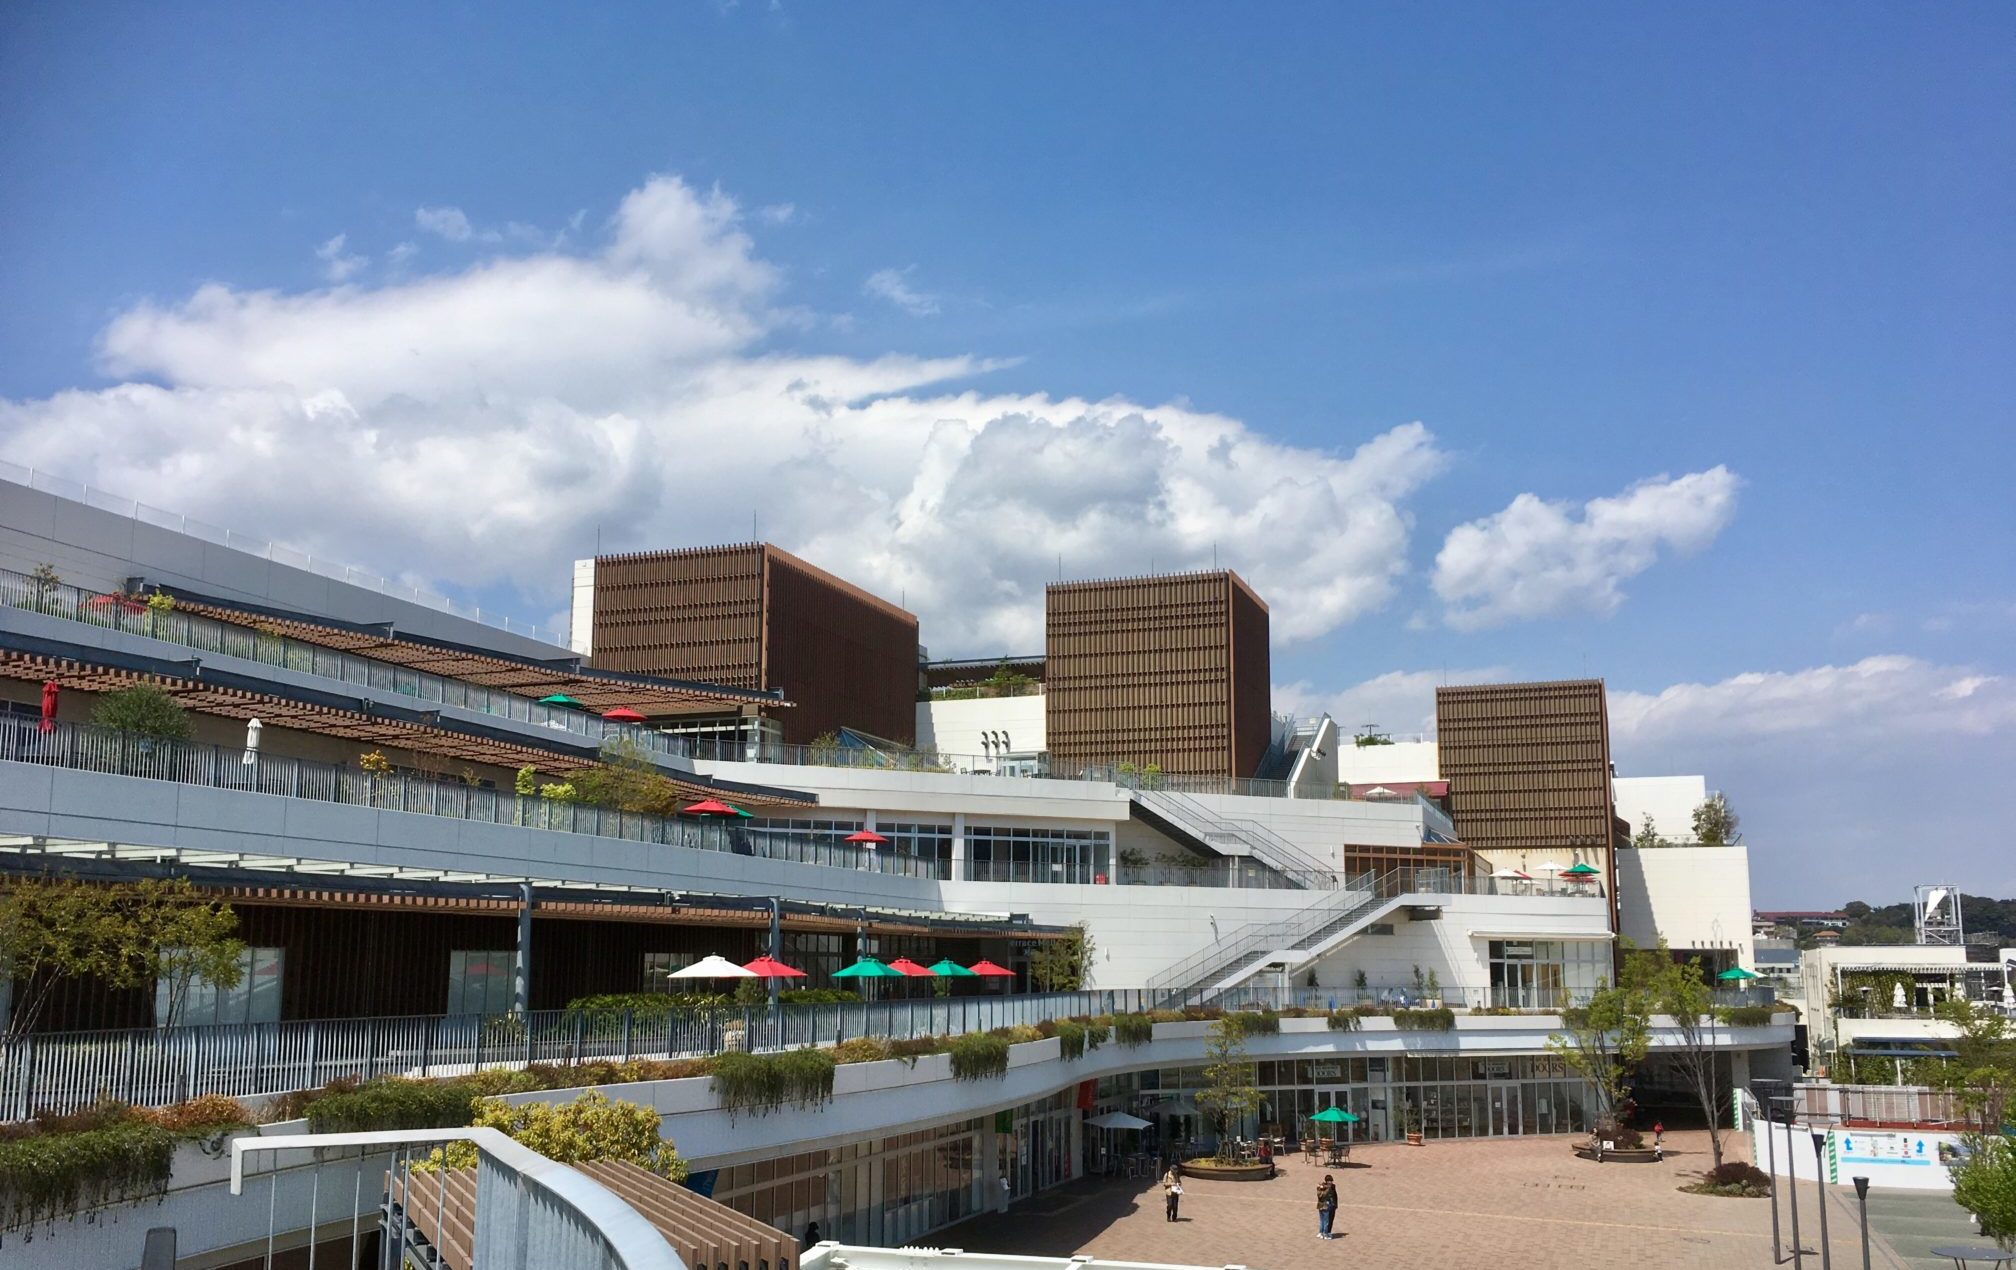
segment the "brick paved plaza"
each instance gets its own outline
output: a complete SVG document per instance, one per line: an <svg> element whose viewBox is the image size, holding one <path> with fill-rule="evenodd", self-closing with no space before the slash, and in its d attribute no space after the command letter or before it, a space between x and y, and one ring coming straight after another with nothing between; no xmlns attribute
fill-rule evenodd
<svg viewBox="0 0 2016 1270"><path fill-rule="evenodd" d="M1187 1182L1180 1223L1164 1222L1158 1185L1149 1180L1082 1181L932 1237L933 1245L988 1252L1063 1255L1211 1266L1243 1265L1265 1270L1326 1266L1516 1270L1770 1267L1770 1202L1695 1196L1676 1190L1708 1165L1705 1133L1672 1133L1665 1164L1599 1166L1572 1157L1568 1137L1437 1142L1418 1149L1390 1143L1358 1149L1348 1169L1313 1169L1298 1158L1283 1165L1281 1176L1263 1183ZM1336 1177L1342 1197L1337 1240L1324 1244L1315 1237L1314 1187L1326 1170ZM1851 1202L1830 1209L1835 1264L1845 1269L1861 1264ZM1805 1246L1818 1249L1812 1186L1801 1189ZM1879 1243L1873 1264L1899 1265Z"/></svg>

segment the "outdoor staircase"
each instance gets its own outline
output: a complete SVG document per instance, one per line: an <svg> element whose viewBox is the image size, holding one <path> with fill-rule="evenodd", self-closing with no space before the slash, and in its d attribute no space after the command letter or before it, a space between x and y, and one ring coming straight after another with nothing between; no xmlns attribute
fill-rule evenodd
<svg viewBox="0 0 2016 1270"><path fill-rule="evenodd" d="M1290 887L1325 888L1336 882L1336 870L1254 820L1221 817L1190 796L1165 790L1129 789L1133 816L1164 832L1212 854L1222 856L1245 856L1280 876Z"/></svg>
<svg viewBox="0 0 2016 1270"><path fill-rule="evenodd" d="M1148 979L1146 987L1159 1005L1181 1002L1202 1003L1244 982L1271 965L1283 964L1291 973L1311 963L1382 918L1403 907L1440 908L1437 897L1413 890L1418 873L1410 869L1396 869L1380 875L1364 874L1305 909L1283 920L1249 923Z"/></svg>

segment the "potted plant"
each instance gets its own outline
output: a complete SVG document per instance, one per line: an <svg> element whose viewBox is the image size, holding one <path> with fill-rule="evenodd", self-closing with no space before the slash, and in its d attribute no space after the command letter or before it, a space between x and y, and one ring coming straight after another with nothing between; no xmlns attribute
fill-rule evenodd
<svg viewBox="0 0 2016 1270"><path fill-rule="evenodd" d="M1426 1004L1429 1008L1440 1008L1442 1004L1441 990L1437 971L1431 968L1427 973L1426 978L1424 995Z"/></svg>
<svg viewBox="0 0 2016 1270"><path fill-rule="evenodd" d="M1410 1104L1403 1113L1403 1128L1407 1145L1416 1146L1423 1145L1422 1118L1419 1108Z"/></svg>

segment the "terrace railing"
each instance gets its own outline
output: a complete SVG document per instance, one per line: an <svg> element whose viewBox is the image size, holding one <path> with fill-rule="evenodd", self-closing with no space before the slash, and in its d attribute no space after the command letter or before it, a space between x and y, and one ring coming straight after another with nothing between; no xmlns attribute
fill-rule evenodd
<svg viewBox="0 0 2016 1270"><path fill-rule="evenodd" d="M658 755L681 753L671 737L651 728L611 721L581 709L548 705L524 696L379 661L285 636L196 614L154 609L131 597L96 592L0 568L0 604L203 651L227 655L341 683L399 694L423 704L463 709L601 741L620 737Z"/></svg>
<svg viewBox="0 0 2016 1270"><path fill-rule="evenodd" d="M233 1024L41 1034L0 1040L0 1120L22 1120L43 1109L72 1110L107 1096L138 1105L165 1105L206 1092L251 1099L319 1086L338 1078L456 1076L487 1068L703 1057L731 1048L764 1051L833 1044L859 1037L903 1039L957 1034L1068 1017L1145 1009L1145 994L1134 989L1006 996L938 997L839 1004L735 1007L665 1011L561 1010L519 1014L422 1016Z"/></svg>
<svg viewBox="0 0 2016 1270"><path fill-rule="evenodd" d="M34 717L0 716L0 761L31 763L155 780L396 811L918 877L936 877L937 862L897 852L877 852L812 836L746 832L731 821L669 817L546 799L398 773L380 775L349 766L182 741L153 739L92 725L55 723L45 732Z"/></svg>

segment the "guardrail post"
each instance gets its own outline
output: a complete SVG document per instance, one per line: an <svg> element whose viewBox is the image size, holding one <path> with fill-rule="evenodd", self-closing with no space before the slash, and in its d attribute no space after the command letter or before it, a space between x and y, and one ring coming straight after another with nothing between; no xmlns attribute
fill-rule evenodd
<svg viewBox="0 0 2016 1270"><path fill-rule="evenodd" d="M423 1032L421 1059L421 1074L423 1078L431 1074L431 1061L436 1039L435 1035L438 1019L429 1018Z"/></svg>
<svg viewBox="0 0 2016 1270"><path fill-rule="evenodd" d="M573 1066L581 1065L583 1047L585 1039L585 1021L586 1015L584 1011L574 1011L574 1047Z"/></svg>
<svg viewBox="0 0 2016 1270"><path fill-rule="evenodd" d="M36 1069L36 1060L37 1048L34 1036L23 1037L24 1060L22 1069L18 1119L27 1119L36 1105L33 1094Z"/></svg>
<svg viewBox="0 0 2016 1270"><path fill-rule="evenodd" d="M121 1078L122 1100L131 1105L135 1100L135 1054L137 1043L137 1033L129 1031L122 1051L121 1062Z"/></svg>
<svg viewBox="0 0 2016 1270"><path fill-rule="evenodd" d="M303 1086L307 1088L317 1087L322 1083L319 1079L319 1058L321 1026L319 1021L310 1021L307 1031L307 1069Z"/></svg>
<svg viewBox="0 0 2016 1270"><path fill-rule="evenodd" d="M366 1039L365 1080L375 1078L378 1047L377 1039L378 1029L376 1017L368 1020Z"/></svg>
<svg viewBox="0 0 2016 1270"><path fill-rule="evenodd" d="M632 1040L632 1011L627 1008L623 1011L621 1023L621 1043L622 1061L627 1064L631 1060ZM671 1049L668 1036L668 1051Z"/></svg>

